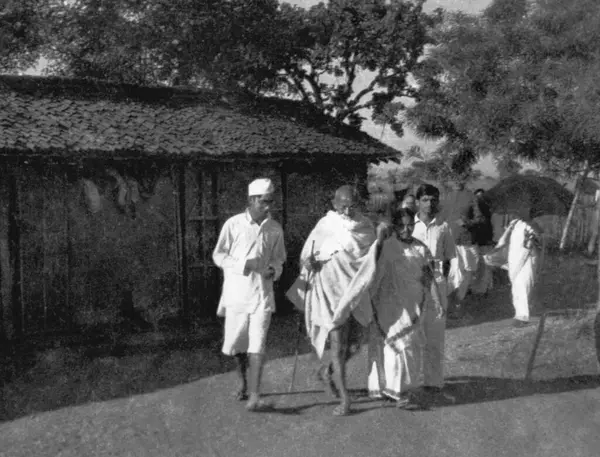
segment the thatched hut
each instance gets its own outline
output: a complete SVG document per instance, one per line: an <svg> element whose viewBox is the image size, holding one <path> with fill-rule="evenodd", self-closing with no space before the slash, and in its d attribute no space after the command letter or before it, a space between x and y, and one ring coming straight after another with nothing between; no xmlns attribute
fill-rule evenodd
<svg viewBox="0 0 600 457"><path fill-rule="evenodd" d="M281 290L291 281L302 240L326 208L333 189L342 183L353 182L364 188L369 163L395 157L397 152L356 129L336 123L306 105L293 101L186 89L112 84L98 81L24 76L0 76L0 205L2 212L0 231L0 252L2 272L2 332L8 337L90 329L114 323L140 313L146 323L157 325L167 317L213 316L219 289L219 272L212 263L210 255L223 220L244 207L246 182L258 176L270 176L279 187L280 202L274 215L284 226L289 256L287 272L281 282Z"/></svg>

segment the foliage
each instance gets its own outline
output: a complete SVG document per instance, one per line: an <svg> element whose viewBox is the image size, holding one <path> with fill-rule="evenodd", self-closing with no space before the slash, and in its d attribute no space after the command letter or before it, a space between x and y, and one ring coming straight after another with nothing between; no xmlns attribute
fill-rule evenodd
<svg viewBox="0 0 600 457"><path fill-rule="evenodd" d="M445 149L441 148L435 151L427 153L416 147L412 147L405 156L405 159L413 159L408 167L399 171L395 177L396 181L403 183L418 184L424 182L432 182L444 188L450 188L456 184L466 184L471 181L481 178L482 174L479 170L475 170L471 167L461 169L453 166L452 158Z"/></svg>
<svg viewBox="0 0 600 457"><path fill-rule="evenodd" d="M566 5L561 0L495 0L481 16L472 16L459 13L448 13L434 34L437 45L414 73L420 88L417 103L407 114L410 124L424 137L446 140L444 147L453 150L456 166L472 165L478 157L489 153L537 162L553 173L573 174L581 169L587 159L595 170L600 167L598 123L600 88L597 81L600 51L600 4L591 0L577 0Z"/></svg>
<svg viewBox="0 0 600 457"><path fill-rule="evenodd" d="M400 98L414 94L406 78L416 65L428 40L427 31L437 16L429 16L422 11L423 0L339 0L317 5L307 10L273 0L27 0L19 6L13 0L0 17L0 39L12 45L2 49L0 68L7 71L29 66L41 55L49 62L48 73L79 77L91 77L127 83L185 85L230 89L242 89L257 93L300 98L339 120L359 127L365 110L372 110L372 119L381 124L389 124L398 134L402 135L402 123L397 114L405 108ZM19 29L10 26L17 16L21 17Z"/></svg>
<svg viewBox="0 0 600 457"><path fill-rule="evenodd" d="M409 97L415 94L406 77L416 65L428 40L427 29L434 24L436 16L428 16L422 11L423 0L410 1L356 0L340 0L314 6L307 11L284 3L281 8L282 16L286 19L288 30L286 35L293 48L304 49L280 71L285 83L285 90L298 95L339 120L359 127L362 120L361 110L372 109L374 122L382 124L389 124L396 134L402 136L402 123L397 114L405 108L399 97ZM361 79L368 75L366 84Z"/></svg>
<svg viewBox="0 0 600 457"><path fill-rule="evenodd" d="M41 48L44 42L43 37L44 25L41 16L44 6L44 0L1 0L0 5L0 69L12 71L23 70L34 65L40 54Z"/></svg>
<svg viewBox="0 0 600 457"><path fill-rule="evenodd" d="M203 85L226 85L233 81L240 85L254 86L274 76L272 65L278 58L275 34L278 27L270 27L277 19L277 0L232 0L228 1L214 0L150 0L81 0L55 4L46 19L52 32L53 42L50 55L54 63L51 71L77 76L89 76L127 82L152 84L159 83Z"/></svg>

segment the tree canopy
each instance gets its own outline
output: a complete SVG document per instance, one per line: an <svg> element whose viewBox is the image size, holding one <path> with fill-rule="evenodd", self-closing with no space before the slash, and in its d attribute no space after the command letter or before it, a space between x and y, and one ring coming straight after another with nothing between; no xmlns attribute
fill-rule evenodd
<svg viewBox="0 0 600 457"><path fill-rule="evenodd" d="M521 159L536 162L550 172L569 174L579 171L587 161L596 170L600 168L600 133L597 128L600 111L600 84L597 77L600 59L600 3L592 0L575 0L566 4L560 0L495 0L480 16L447 12L442 23L434 32L435 45L414 72L419 88L416 105L407 112L408 123L425 138L444 139L442 149L458 169L471 166L481 155L491 153L503 160Z"/></svg>
<svg viewBox="0 0 600 457"><path fill-rule="evenodd" d="M305 9L272 0L24 0L5 0L0 13L0 39L4 44L0 56L0 71L14 71L29 68L41 55L48 60L47 73L78 77L92 77L127 83L185 85L242 90L265 94L300 98L341 121L360 127L365 111L370 109L375 122L389 124L398 134L402 134L402 122L397 115L404 107L399 98L414 95L407 78L421 57L428 38L427 30L436 20L422 11L424 0L334 0Z"/></svg>
<svg viewBox="0 0 600 457"><path fill-rule="evenodd" d="M294 49L303 49L303 53L297 53L281 71L282 81L286 83L285 89L300 96L341 121L347 121L351 124L360 125L362 110L369 109L373 111L373 120L377 123L390 125L394 132L401 136L403 131L401 118L397 114L405 108L400 98L414 96L414 88L408 83L408 76L416 66L428 41L428 28L435 23L437 15L428 15L423 12L423 0L410 1L358 0L339 0L319 4L307 10L282 4L282 14L287 20L289 41ZM369 78L363 87L358 88L359 77L368 74Z"/></svg>

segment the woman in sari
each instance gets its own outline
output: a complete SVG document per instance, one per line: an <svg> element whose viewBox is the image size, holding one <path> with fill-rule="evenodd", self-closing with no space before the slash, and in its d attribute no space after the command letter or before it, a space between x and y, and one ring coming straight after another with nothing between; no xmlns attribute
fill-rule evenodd
<svg viewBox="0 0 600 457"><path fill-rule="evenodd" d="M404 408L418 406L412 393L417 387L421 369L422 349L424 342L424 335L422 327L423 313L436 313L441 317L444 312L436 283L433 278L432 257L427 246L412 237L414 226L414 214L409 208L401 208L392 217L392 234L381 246L375 272L369 287L372 310L368 351L369 369L368 386L370 396L377 398L388 398L396 401L398 407Z"/></svg>

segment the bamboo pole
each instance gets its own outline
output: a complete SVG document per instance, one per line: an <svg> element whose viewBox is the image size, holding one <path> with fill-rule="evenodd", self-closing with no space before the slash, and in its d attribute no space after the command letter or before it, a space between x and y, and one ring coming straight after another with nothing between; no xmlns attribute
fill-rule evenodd
<svg viewBox="0 0 600 457"><path fill-rule="evenodd" d="M525 380L530 380L534 367L535 359L538 348L545 328L546 312L544 311L542 315L538 324L538 328L530 356L528 362L525 376Z"/></svg>
<svg viewBox="0 0 600 457"><path fill-rule="evenodd" d="M22 271L20 217L20 201L19 176L13 171L10 177L9 228L10 252L11 259L12 277L11 297L13 324L15 335L18 340L22 339L24 334L24 316L22 298Z"/></svg>
<svg viewBox="0 0 600 457"><path fill-rule="evenodd" d="M574 197L570 207L568 215L564 225L560 242L559 249L562 252L565 248L568 234L570 226L572 222L576 206L583 187L584 182L588 175L590 171L590 167L588 162L586 161L584 170L577 180Z"/></svg>
<svg viewBox="0 0 600 457"><path fill-rule="evenodd" d="M48 296L47 273L48 268L47 263L48 258L47 249L48 240L47 231L47 220L46 222L47 215L46 192L42 192L42 258L43 256L42 265L42 281L43 321L43 330L45 334L48 329Z"/></svg>
<svg viewBox="0 0 600 457"><path fill-rule="evenodd" d="M179 232L180 253L181 287L180 293L183 316L187 324L189 324L190 313L189 304L188 275L186 244L186 230L187 226L186 203L186 167L185 164L178 166L178 181L177 186L179 219L180 223Z"/></svg>
<svg viewBox="0 0 600 457"><path fill-rule="evenodd" d="M591 233L587 249L587 251L590 256L593 255L596 245L596 241L598 238L599 227L600 221L600 189L596 190L595 199L595 204L594 211L591 224L592 228L592 233Z"/></svg>
<svg viewBox="0 0 600 457"><path fill-rule="evenodd" d="M594 323L595 343L597 359L597 365L600 369L600 287L599 287L597 303L596 310L596 315ZM598 259L597 266L597 279L600 286L600 236L596 238L598 239L597 253ZM600 224L600 220L599 220L597 225Z"/></svg>

